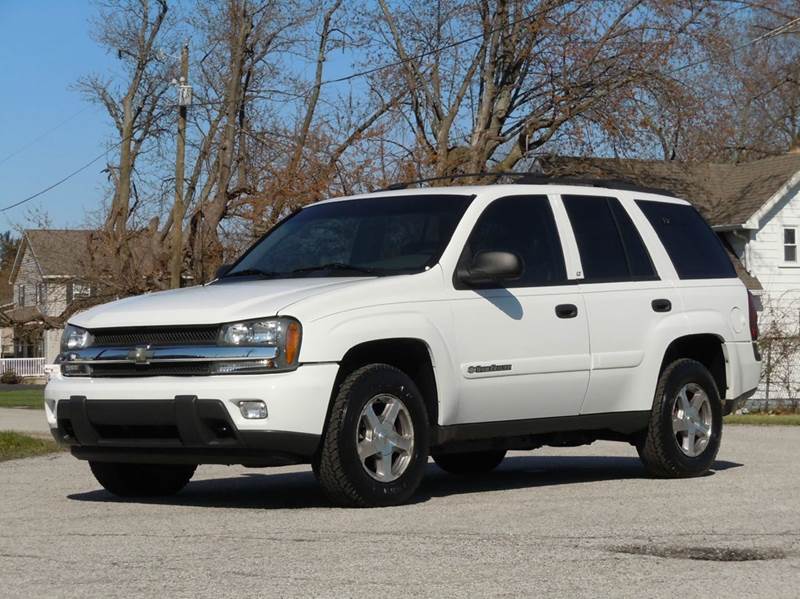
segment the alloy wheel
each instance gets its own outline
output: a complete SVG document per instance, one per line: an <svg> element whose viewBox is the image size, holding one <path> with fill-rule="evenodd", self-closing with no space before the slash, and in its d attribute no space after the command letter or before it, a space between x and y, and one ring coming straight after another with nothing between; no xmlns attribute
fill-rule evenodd
<svg viewBox="0 0 800 599"><path fill-rule="evenodd" d="M701 386L695 383L688 383L681 388L675 398L672 415L672 428L675 441L682 452L689 457L697 457L706 449L712 434L712 406L708 396Z"/></svg>
<svg viewBox="0 0 800 599"><path fill-rule="evenodd" d="M359 458L364 469L371 477L380 482L387 483L394 481L401 477L410 464L414 447L414 430L410 413L402 400L395 396L387 394L380 394L371 398L364 407L359 418L356 441Z"/></svg>

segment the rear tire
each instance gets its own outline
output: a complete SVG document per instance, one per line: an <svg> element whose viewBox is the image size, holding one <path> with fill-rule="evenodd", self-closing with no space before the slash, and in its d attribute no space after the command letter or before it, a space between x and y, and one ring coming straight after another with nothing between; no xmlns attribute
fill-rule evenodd
<svg viewBox="0 0 800 599"><path fill-rule="evenodd" d="M90 461L89 465L93 474L99 483L108 491L115 495L125 498L167 496L176 494L186 486L192 477L196 469L196 465L171 465L101 462Z"/></svg>
<svg viewBox="0 0 800 599"><path fill-rule="evenodd" d="M371 364L354 371L344 380L334 401L322 443L318 463L313 470L327 496L336 504L353 507L371 507L395 505L406 502L417 489L423 476L429 449L429 426L426 407L420 393L411 378L397 368L384 364Z"/></svg>
<svg viewBox="0 0 800 599"><path fill-rule="evenodd" d="M659 378L647 433L643 440L637 444L637 451L648 472L654 476L664 478L692 477L705 474L714 463L720 446L722 434L722 405L715 381L707 369L699 362L689 359L679 359L667 366Z"/></svg>
<svg viewBox="0 0 800 599"><path fill-rule="evenodd" d="M462 453L456 453L434 454L433 458L438 467L449 473L460 475L481 474L489 472L498 467L502 462L506 454L506 450L495 450L493 451L486 451Z"/></svg>

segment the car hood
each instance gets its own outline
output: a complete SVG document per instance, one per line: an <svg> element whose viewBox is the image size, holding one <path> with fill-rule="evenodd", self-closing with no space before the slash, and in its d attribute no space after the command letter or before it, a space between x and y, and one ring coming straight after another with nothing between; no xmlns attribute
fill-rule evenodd
<svg viewBox="0 0 800 599"><path fill-rule="evenodd" d="M361 277L351 278L336 277L271 280L243 280L146 294L127 298L94 307L71 318L70 323L90 329L98 328L206 324L214 324L276 315L283 308L305 298L349 285L356 285L373 279Z"/></svg>

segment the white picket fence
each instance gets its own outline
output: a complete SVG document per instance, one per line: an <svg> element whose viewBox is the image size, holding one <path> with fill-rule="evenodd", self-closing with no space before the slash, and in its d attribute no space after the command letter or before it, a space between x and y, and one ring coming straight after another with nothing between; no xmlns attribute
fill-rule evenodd
<svg viewBox="0 0 800 599"><path fill-rule="evenodd" d="M43 356L42 358L6 358L0 359L0 374L9 371L14 371L19 377L41 377L45 376L45 364L46 360Z"/></svg>

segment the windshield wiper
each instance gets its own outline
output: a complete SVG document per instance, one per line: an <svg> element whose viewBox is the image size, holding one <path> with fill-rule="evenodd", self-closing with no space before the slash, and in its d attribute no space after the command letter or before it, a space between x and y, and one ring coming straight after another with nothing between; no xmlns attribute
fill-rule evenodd
<svg viewBox="0 0 800 599"><path fill-rule="evenodd" d="M333 262L320 265L300 268L290 271L290 274L297 274L325 270L348 270L376 276L380 275L376 270L365 267L362 267L339 262Z"/></svg>
<svg viewBox="0 0 800 599"><path fill-rule="evenodd" d="M221 278L226 278L244 276L258 276L266 278L276 277L281 273L270 271L266 271L261 269L255 268L248 268L240 271L230 272L232 273L227 273Z"/></svg>

